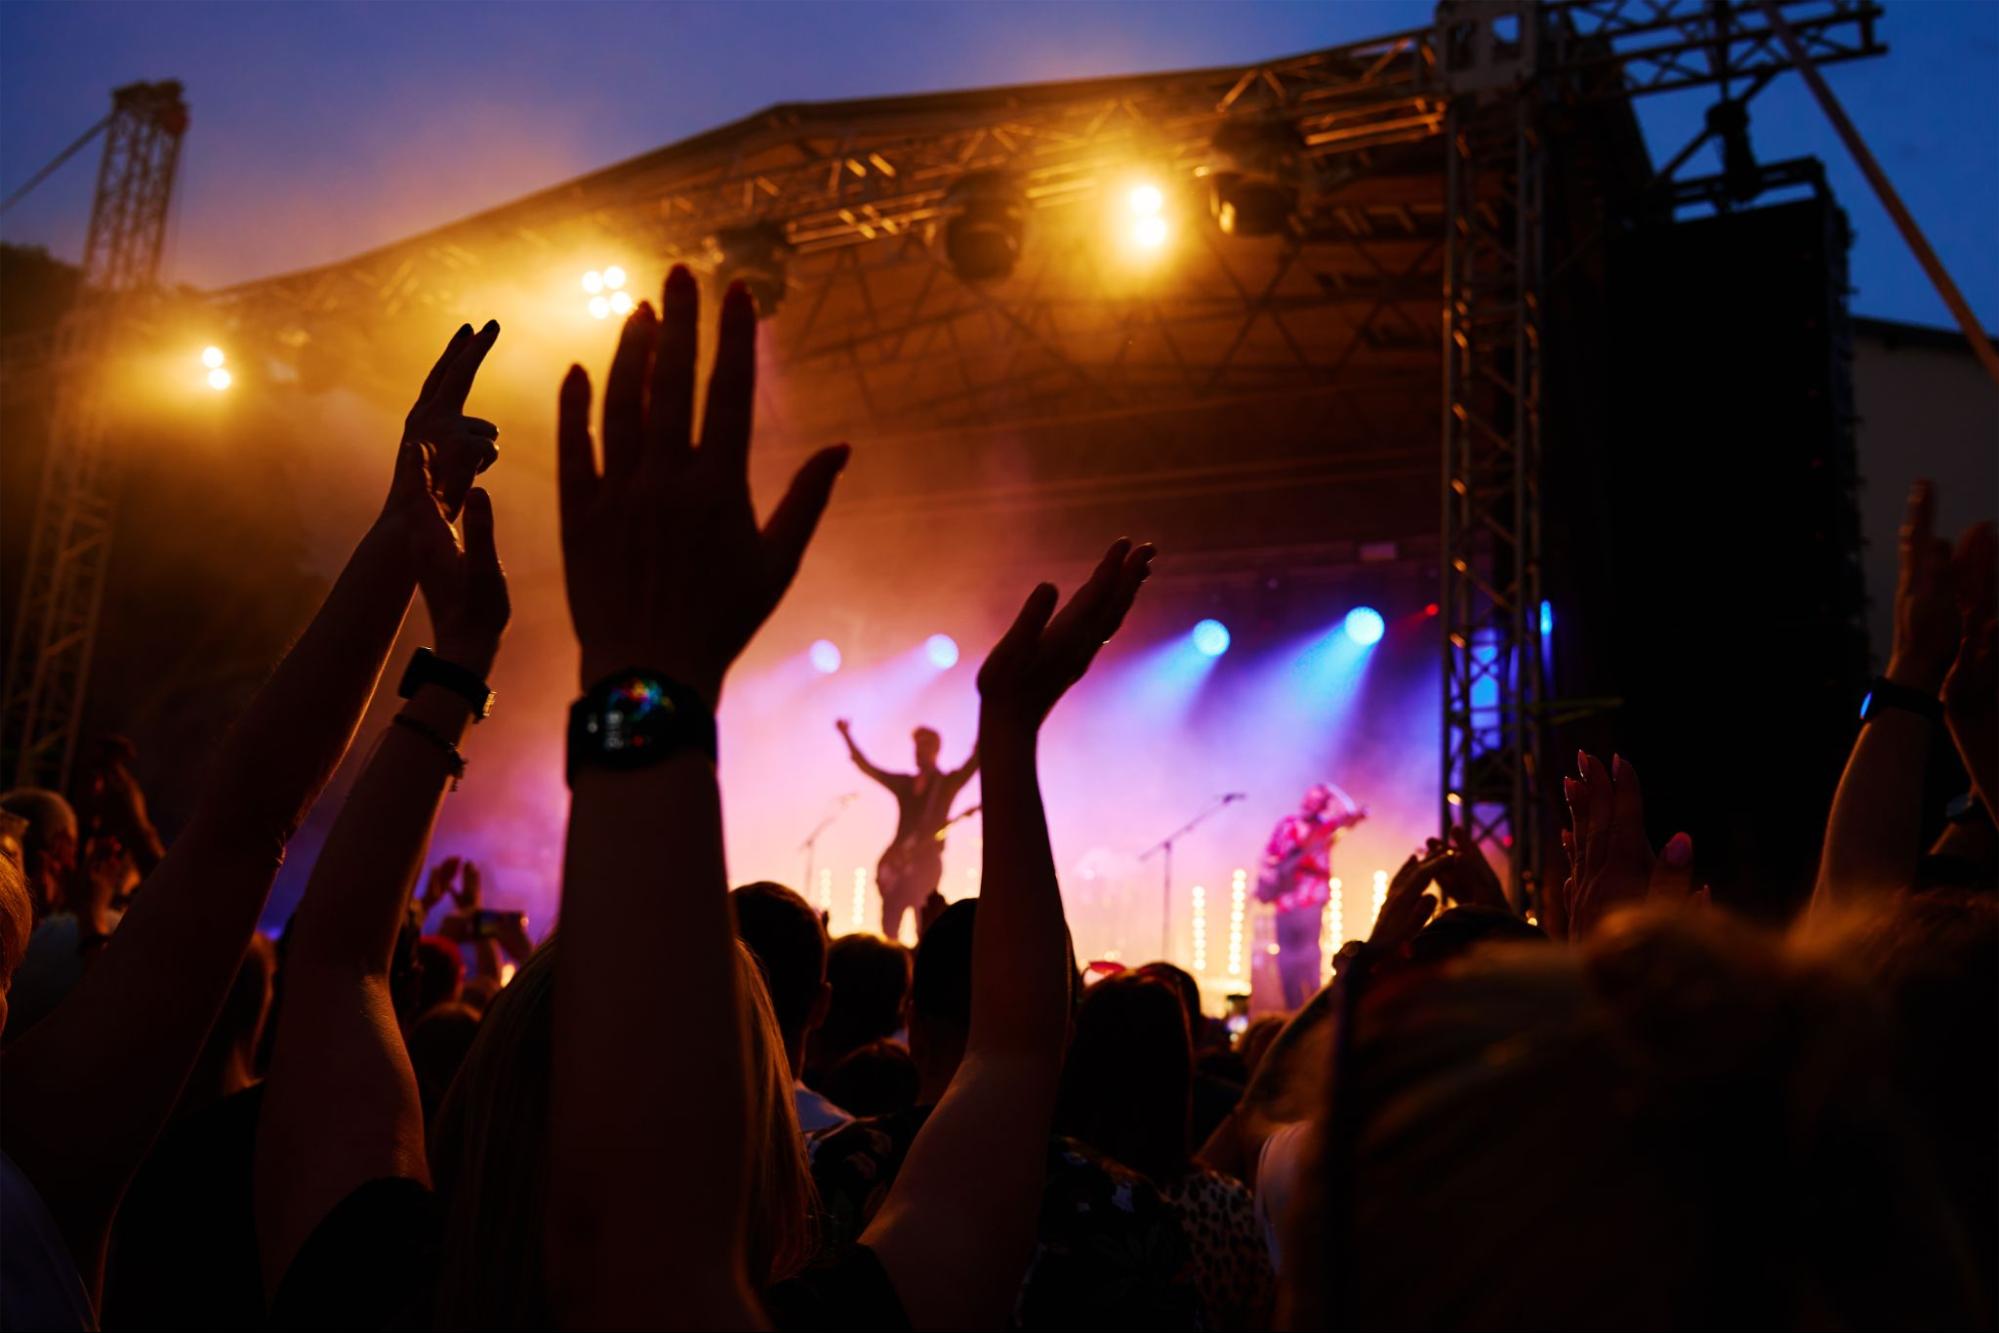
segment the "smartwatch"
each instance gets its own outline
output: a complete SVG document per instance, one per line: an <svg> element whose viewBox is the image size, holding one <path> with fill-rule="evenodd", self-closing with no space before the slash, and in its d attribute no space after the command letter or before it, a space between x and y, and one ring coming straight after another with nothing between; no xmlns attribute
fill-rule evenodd
<svg viewBox="0 0 1999 1333"><path fill-rule="evenodd" d="M594 767L623 771L645 767L692 748L714 762L717 752L715 716L695 690L658 673L636 668L612 674L592 687L570 709L566 769L571 780L581 768Z"/></svg>
<svg viewBox="0 0 1999 1333"><path fill-rule="evenodd" d="M1884 709L1895 708L1915 713L1935 723L1943 722L1942 705L1937 695L1891 681L1884 677L1877 677L1872 681L1862 702L1859 716L1863 722L1870 721Z"/></svg>
<svg viewBox="0 0 1999 1333"><path fill-rule="evenodd" d="M435 684L463 698L471 705L474 723L482 721L491 713L494 694L485 681L473 672L438 656L425 647L418 647L398 686L399 698L410 699L424 684Z"/></svg>

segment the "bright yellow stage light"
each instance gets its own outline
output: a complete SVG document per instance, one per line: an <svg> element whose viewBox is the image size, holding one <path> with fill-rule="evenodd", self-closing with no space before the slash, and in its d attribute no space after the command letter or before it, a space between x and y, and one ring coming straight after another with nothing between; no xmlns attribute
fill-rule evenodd
<svg viewBox="0 0 1999 1333"><path fill-rule="evenodd" d="M1157 250L1165 244L1168 236L1168 225L1165 218L1155 215L1136 218L1130 232L1130 239L1135 246L1144 250Z"/></svg>
<svg viewBox="0 0 1999 1333"><path fill-rule="evenodd" d="M627 280L626 272L620 266L612 265L603 270L602 279L605 289L616 290L624 287Z"/></svg>
<svg viewBox="0 0 1999 1333"><path fill-rule="evenodd" d="M598 271L592 270L582 275L581 283L583 289L586 293L595 294L601 292L605 285L604 275Z"/></svg>
<svg viewBox="0 0 1999 1333"><path fill-rule="evenodd" d="M1134 213L1142 217L1156 216L1162 212L1164 205L1164 195L1159 187L1150 183L1140 183L1131 188L1127 197L1128 208Z"/></svg>
<svg viewBox="0 0 1999 1333"><path fill-rule="evenodd" d="M218 366L209 370L206 378L210 388L216 391L222 391L228 389L233 382L233 377L228 370Z"/></svg>
<svg viewBox="0 0 1999 1333"><path fill-rule="evenodd" d="M612 312L621 316L629 314L634 308L635 303L629 292L617 291L609 299L609 307Z"/></svg>
<svg viewBox="0 0 1999 1333"><path fill-rule="evenodd" d="M225 354L222 349L216 346L211 345L204 348L200 355L201 362L206 367L212 369L220 368L226 360Z"/></svg>
<svg viewBox="0 0 1999 1333"><path fill-rule="evenodd" d="M611 310L610 302L604 297L600 295L591 297L588 303L588 310L592 317L601 320L607 318Z"/></svg>

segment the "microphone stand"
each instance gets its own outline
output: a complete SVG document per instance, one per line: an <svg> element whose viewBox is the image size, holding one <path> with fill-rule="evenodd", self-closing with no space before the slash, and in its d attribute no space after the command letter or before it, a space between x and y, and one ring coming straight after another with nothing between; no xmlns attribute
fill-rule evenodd
<svg viewBox="0 0 1999 1333"><path fill-rule="evenodd" d="M1161 855L1163 871L1162 892L1162 929L1160 957L1162 961L1168 959L1170 947L1170 921L1172 898L1172 863L1174 844L1228 804L1240 799L1240 793L1231 793L1216 798L1187 822L1138 855L1138 860L1145 861L1156 855Z"/></svg>
<svg viewBox="0 0 1999 1333"><path fill-rule="evenodd" d="M805 856L805 877L800 892L809 899L813 891L813 874L815 867L816 845L821 836L840 818L856 798L856 794L847 794L839 798L835 806L811 831L796 850L803 852Z"/></svg>

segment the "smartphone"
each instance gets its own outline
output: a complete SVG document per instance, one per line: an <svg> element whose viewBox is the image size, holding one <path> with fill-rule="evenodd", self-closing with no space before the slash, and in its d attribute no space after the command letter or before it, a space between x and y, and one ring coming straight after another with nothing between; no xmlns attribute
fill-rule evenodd
<svg viewBox="0 0 1999 1333"><path fill-rule="evenodd" d="M1232 1038L1239 1037L1246 1031L1249 1023L1249 994L1233 993L1226 996L1225 1019L1225 1026Z"/></svg>
<svg viewBox="0 0 1999 1333"><path fill-rule="evenodd" d="M472 912L470 936L475 939L499 938L504 923L513 922L516 928L524 932L527 920L526 913L521 911L505 911L481 909Z"/></svg>

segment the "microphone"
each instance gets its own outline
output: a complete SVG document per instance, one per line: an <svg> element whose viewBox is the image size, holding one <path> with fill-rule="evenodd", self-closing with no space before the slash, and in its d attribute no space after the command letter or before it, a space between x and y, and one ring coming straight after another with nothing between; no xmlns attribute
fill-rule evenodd
<svg viewBox="0 0 1999 1333"><path fill-rule="evenodd" d="M1232 803L1246 799L1246 793L1240 792L1231 792L1223 795L1221 799L1223 804Z"/></svg>

